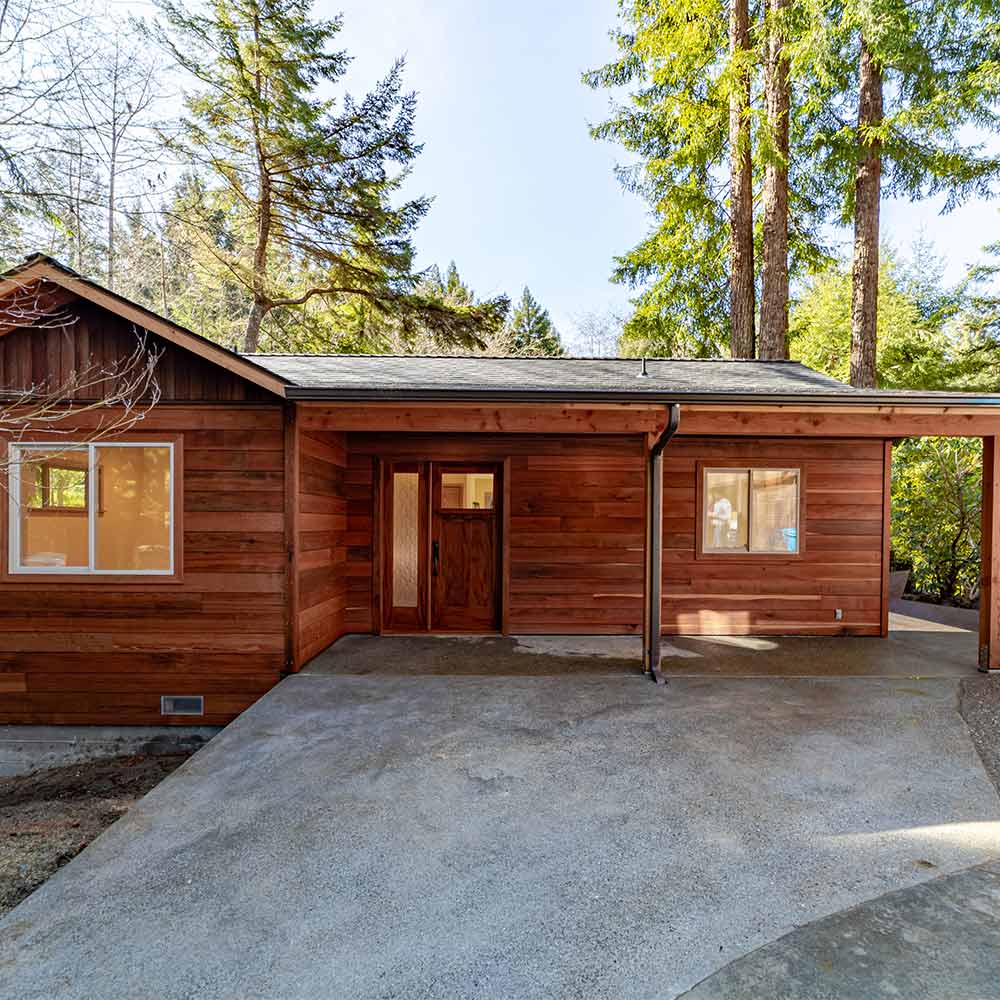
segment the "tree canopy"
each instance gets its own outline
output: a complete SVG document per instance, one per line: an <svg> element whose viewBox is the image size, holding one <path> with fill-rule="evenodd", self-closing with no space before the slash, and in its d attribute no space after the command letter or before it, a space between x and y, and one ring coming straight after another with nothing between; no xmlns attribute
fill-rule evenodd
<svg viewBox="0 0 1000 1000"><path fill-rule="evenodd" d="M318 297L338 301L354 296L404 324L426 324L447 341L474 343L479 329L497 321L498 303L442 309L436 301L417 295L412 232L430 204L424 196L394 203L406 170L420 149L413 137L416 96L402 92L402 61L360 101L345 94L338 105L320 92L339 85L350 60L346 53L331 48L341 28L340 19L313 19L310 0L214 0L202 10L192 10L172 0L157 0L162 17L152 32L199 87L188 94L180 136L167 140L186 159L206 171L228 200L234 217L228 244L205 243L222 267L246 288L251 300L242 345L249 352L259 347L264 319L275 310L301 306ZM198 235L211 231L214 203L201 199L189 204L180 219Z"/></svg>

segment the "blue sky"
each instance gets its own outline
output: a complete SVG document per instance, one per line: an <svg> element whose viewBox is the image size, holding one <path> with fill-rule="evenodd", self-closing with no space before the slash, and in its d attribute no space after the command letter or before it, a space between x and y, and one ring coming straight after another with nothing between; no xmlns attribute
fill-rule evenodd
<svg viewBox="0 0 1000 1000"><path fill-rule="evenodd" d="M613 253L628 249L648 226L644 204L621 190L612 172L619 151L590 139L587 122L600 120L608 104L607 95L591 92L580 81L582 71L605 62L615 51L607 35L616 10L613 0L503 0L380 0L322 0L316 10L325 14L343 11L342 45L356 58L347 84L351 89L369 87L399 54L406 56L406 85L418 93L417 134L424 145L407 190L432 195L435 201L415 237L421 264L456 262L463 276L481 297L507 291L513 298L526 283L565 330L576 313L626 304L628 292L607 282Z"/></svg>

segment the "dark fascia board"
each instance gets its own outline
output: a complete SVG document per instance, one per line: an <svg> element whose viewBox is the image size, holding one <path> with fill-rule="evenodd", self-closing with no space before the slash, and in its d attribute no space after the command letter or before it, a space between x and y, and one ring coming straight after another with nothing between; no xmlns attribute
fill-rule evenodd
<svg viewBox="0 0 1000 1000"><path fill-rule="evenodd" d="M1000 395L941 392L912 393L867 391L799 394L795 393L746 393L678 392L667 394L649 391L633 392L589 390L518 390L468 389L457 391L434 389L352 389L340 390L289 385L284 392L289 400L344 403L449 402L485 404L509 402L568 403L642 403L661 406L677 403L732 405L863 406L953 406L1000 407Z"/></svg>

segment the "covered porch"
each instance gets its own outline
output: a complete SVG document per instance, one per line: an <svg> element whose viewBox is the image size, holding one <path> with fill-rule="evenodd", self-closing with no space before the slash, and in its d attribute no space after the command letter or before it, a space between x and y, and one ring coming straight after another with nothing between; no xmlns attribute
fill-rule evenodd
<svg viewBox="0 0 1000 1000"><path fill-rule="evenodd" d="M974 675L977 644L976 612L959 612L950 623L932 620L940 609L907 601L893 603L887 637L797 636L675 636L662 638L663 674L665 678L688 676L752 677L800 677L960 678ZM642 641L640 636L352 635L343 637L312 660L304 669L315 674L426 676L558 676L632 674L640 672Z"/></svg>
<svg viewBox="0 0 1000 1000"><path fill-rule="evenodd" d="M709 402L540 403L510 402L488 406L426 401L381 405L302 400L290 416L291 482L300 484L290 512L297 553L291 591L294 667L337 672L517 674L647 670L660 678L683 674L813 676L951 676L1000 667L1000 586L995 586L1000 555L1000 472L994 460L996 418L990 408L833 404L723 407ZM907 623L889 611L889 489L893 438L929 434L984 437L982 609L976 629ZM796 466L799 548L765 563L751 556L723 562L701 548L704 466ZM413 520L409 601L398 601L399 521L406 509ZM468 504L443 500L449 477L487 476L488 499ZM457 607L477 617L441 623L452 566L464 567ZM449 550L445 514L489 525L478 535L455 533L466 548ZM405 479L415 482L410 508L396 502ZM473 633L437 641L437 633Z"/></svg>

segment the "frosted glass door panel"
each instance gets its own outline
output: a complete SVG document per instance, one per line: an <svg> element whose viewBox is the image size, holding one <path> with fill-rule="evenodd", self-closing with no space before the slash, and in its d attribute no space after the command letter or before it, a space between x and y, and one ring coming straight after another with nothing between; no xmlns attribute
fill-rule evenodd
<svg viewBox="0 0 1000 1000"><path fill-rule="evenodd" d="M398 608L414 608L418 607L419 545L419 509L420 477L418 473L395 472L392 481L392 534L393 538L392 563L392 605Z"/></svg>

